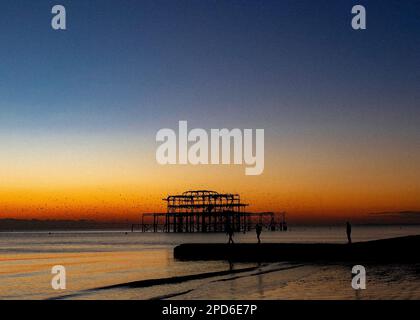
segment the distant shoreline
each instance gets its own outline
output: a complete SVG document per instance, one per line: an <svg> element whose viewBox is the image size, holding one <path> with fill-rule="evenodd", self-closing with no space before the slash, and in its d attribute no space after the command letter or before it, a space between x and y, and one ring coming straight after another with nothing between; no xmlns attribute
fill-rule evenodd
<svg viewBox="0 0 420 320"><path fill-rule="evenodd" d="M64 233L102 233L100 232L109 233L132 233L131 225L118 223L114 224L110 223L85 226L73 225L65 227L58 225L51 226L49 223L43 226L23 227L25 226L9 228L0 221L0 234L13 234L25 233L40 234L57 233L55 234ZM311 224L298 224L290 227L288 232L293 232L294 228L300 230L305 229L328 228L345 228L345 226L340 224L321 224L317 225ZM373 227L371 228L380 227L392 227L396 228L401 227L418 227L420 224L387 224L353 224L354 227ZM152 234L154 232L142 232L135 229L134 233ZM214 233L211 232L207 233L190 233L193 234L224 234L222 233ZM168 234L189 234L187 233L165 233ZM156 234L166 234L163 232L159 232ZM267 230L266 233L270 234L272 232ZM253 233L253 230L249 231Z"/></svg>
<svg viewBox="0 0 420 320"><path fill-rule="evenodd" d="M8 218L6 219L0 219L0 232L56 232L79 231L98 231L115 230L126 231L131 230L131 222L104 222L92 220L56 220L20 219L12 219Z"/></svg>
<svg viewBox="0 0 420 320"><path fill-rule="evenodd" d="M123 221L125 222L118 221L114 222L110 221L82 220L60 220L16 219L6 218L4 219L0 219L0 233L17 233L30 232L34 233L63 232L109 232L113 231L118 232L131 232L131 225L139 222ZM395 227L416 226L420 226L420 222L402 223L395 223L387 222L377 223L379 222L361 223L353 222L353 226L372 227ZM327 223L291 223L290 225L291 229L296 228L329 228L343 227L344 224L333 222L329 224Z"/></svg>

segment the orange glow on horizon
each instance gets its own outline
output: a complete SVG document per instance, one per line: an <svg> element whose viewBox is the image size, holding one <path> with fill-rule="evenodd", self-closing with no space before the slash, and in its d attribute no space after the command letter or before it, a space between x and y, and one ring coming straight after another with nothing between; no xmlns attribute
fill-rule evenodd
<svg viewBox="0 0 420 320"><path fill-rule="evenodd" d="M199 166L186 165L158 166L154 157L155 145L143 146L140 152L132 143L121 146L119 140L113 146L113 152L106 152L107 147L96 141L79 146L61 146L48 142L45 146L31 149L29 143L26 149L19 149L0 159L0 218L29 219L85 219L103 221L137 221L143 212L165 212L166 208L162 198L188 190L205 189L229 193L239 193L245 203L249 203L249 211L259 211L288 212L289 219L302 220L331 220L352 217L363 218L367 213L387 211L420 210L420 169L414 155L399 154L385 149L373 152L368 147L362 157L354 157L354 150L327 149L299 148L290 144L284 153L275 145L267 144L266 151L270 151L266 156L264 173L260 176L244 176L244 166L203 165Z"/></svg>

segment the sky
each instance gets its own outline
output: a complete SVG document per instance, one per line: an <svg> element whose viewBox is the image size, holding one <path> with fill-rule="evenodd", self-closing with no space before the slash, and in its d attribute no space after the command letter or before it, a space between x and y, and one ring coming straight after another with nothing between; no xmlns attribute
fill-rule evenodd
<svg viewBox="0 0 420 320"><path fill-rule="evenodd" d="M352 1L348 0L292 1L251 0L247 1L184 0L152 1L107 0L37 1L2 1L0 18L0 218L135 220L143 212L161 212L165 209L162 197L191 189L207 189L241 194L252 211L286 211L292 219L306 221L312 220L339 221L376 212L420 211L420 1ZM180 120L187 120L190 128L260 128L265 130L265 170L261 176L245 176L243 166L223 165L188 165L160 166L155 159L157 131L162 128L176 129ZM56 31L51 28L51 7L56 4L64 5L67 12L67 31ZM351 7L357 4L365 5L367 13L367 30L356 31L351 28Z"/></svg>

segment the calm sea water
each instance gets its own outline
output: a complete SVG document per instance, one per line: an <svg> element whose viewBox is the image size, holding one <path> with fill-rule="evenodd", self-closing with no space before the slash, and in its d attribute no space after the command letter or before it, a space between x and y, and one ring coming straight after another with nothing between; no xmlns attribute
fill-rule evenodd
<svg viewBox="0 0 420 320"><path fill-rule="evenodd" d="M47 233L0 233L0 299L43 299L64 297L70 299L154 299L158 298L177 299L420 299L420 265L383 265L367 266L367 290L356 291L351 288L351 265L321 265L281 263L255 264L236 263L232 265L225 261L187 262L173 260L173 249L175 245L187 242L224 242L227 238L222 234L166 234L111 232L101 232ZM262 240L266 242L321 242L340 243L346 241L344 228L330 227L296 227L287 232L263 232ZM353 241L361 241L399 236L420 234L420 226L367 227L355 226L353 230ZM150 279L167 279L178 276L184 276L235 269L236 273L210 276L197 280L187 280L179 283L142 286L135 288L124 287L106 290L99 289L100 287ZM55 265L62 265L66 267L67 277L67 290L53 290L51 286L51 268ZM236 242L255 242L255 236L252 232L247 234L235 234Z"/></svg>

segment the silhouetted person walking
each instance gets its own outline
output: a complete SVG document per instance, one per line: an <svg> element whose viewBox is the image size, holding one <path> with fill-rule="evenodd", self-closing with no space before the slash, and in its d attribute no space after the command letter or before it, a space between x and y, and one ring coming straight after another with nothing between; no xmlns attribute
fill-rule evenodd
<svg viewBox="0 0 420 320"><path fill-rule="evenodd" d="M346 231L349 245L350 244L352 243L351 237L352 227L350 223L348 221L346 224Z"/></svg>
<svg viewBox="0 0 420 320"><path fill-rule="evenodd" d="M230 224L227 224L226 229L226 231L229 236L228 244L232 243L232 244L234 243L233 239L234 231Z"/></svg>
<svg viewBox="0 0 420 320"><path fill-rule="evenodd" d="M257 224L256 227L256 232L258 243L261 243L260 237L262 230L262 226L259 224Z"/></svg>

